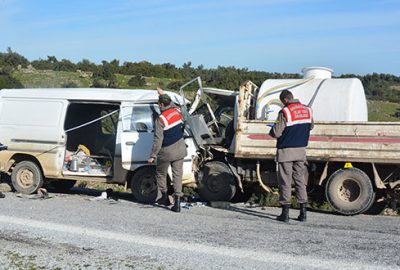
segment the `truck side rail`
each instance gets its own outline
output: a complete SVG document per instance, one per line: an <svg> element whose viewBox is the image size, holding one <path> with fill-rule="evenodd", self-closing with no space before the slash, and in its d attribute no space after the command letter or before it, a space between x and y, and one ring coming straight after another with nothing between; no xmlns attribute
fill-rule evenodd
<svg viewBox="0 0 400 270"><path fill-rule="evenodd" d="M307 159L312 160L335 161L351 161L383 163L388 163L395 164L400 163L400 123L396 122L315 122L314 127L312 131L307 149ZM266 125L274 122L267 121L239 119L238 127L236 131L235 148L234 156L238 158L265 159L273 159L276 152L276 140L269 135L270 127Z"/></svg>

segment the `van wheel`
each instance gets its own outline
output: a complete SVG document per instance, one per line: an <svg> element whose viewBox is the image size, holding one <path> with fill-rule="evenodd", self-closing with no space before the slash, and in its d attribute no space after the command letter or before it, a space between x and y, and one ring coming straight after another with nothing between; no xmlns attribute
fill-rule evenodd
<svg viewBox="0 0 400 270"><path fill-rule="evenodd" d="M230 169L225 163L217 161L213 161L205 164L201 171L203 175L200 177L198 185L198 191L201 198L206 201L230 201L236 193L236 185L235 178Z"/></svg>
<svg viewBox="0 0 400 270"><path fill-rule="evenodd" d="M156 199L157 193L157 185L155 177L155 167L147 167L140 170L134 174L131 180L131 189L132 193L137 200L142 203L154 203Z"/></svg>
<svg viewBox="0 0 400 270"><path fill-rule="evenodd" d="M31 161L22 161L17 164L14 168L11 174L11 178L12 184L15 190L20 193L25 194L30 194L35 193L38 189L42 187L44 181L42 173L38 165Z"/></svg>
<svg viewBox="0 0 400 270"><path fill-rule="evenodd" d="M349 169L340 169L331 175L327 182L325 191L327 200L334 210L344 215L354 215L362 213L371 207L375 199L375 193L370 179L362 170L355 168Z"/></svg>

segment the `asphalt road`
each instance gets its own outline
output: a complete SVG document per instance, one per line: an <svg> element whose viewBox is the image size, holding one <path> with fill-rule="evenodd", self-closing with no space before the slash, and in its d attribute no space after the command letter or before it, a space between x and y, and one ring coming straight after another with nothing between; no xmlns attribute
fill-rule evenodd
<svg viewBox="0 0 400 270"><path fill-rule="evenodd" d="M293 220L298 214L298 210L291 210L290 215L292 219L289 224L283 224L274 220L281 210L277 208L246 208L243 204L233 205L228 209L219 209L208 207L194 207L190 209L184 209L178 214L163 208L135 203L127 199L99 201L89 201L93 196L82 194L59 194L49 199L18 198L15 193L6 193L7 197L0 200L0 269L308 269L400 269L400 217L373 216L361 215L349 217L323 213L309 212L308 222L304 223Z"/></svg>

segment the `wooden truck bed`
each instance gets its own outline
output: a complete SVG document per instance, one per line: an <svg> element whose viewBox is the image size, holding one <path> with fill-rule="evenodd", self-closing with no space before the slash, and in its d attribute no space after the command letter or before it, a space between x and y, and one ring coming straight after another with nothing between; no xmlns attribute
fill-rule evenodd
<svg viewBox="0 0 400 270"><path fill-rule="evenodd" d="M393 164L400 163L400 123L380 122L316 122L312 131L307 151L307 160L363 162L388 163ZM268 135L270 128L266 124L272 124L271 122L255 120L243 120L239 120L238 127L236 131L235 148L234 154L236 158L265 159L274 159L276 151L276 140Z"/></svg>

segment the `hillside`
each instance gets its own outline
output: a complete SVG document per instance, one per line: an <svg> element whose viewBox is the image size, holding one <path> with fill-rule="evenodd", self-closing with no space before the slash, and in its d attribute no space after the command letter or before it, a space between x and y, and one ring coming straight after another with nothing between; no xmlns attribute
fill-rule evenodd
<svg viewBox="0 0 400 270"><path fill-rule="evenodd" d="M72 86L75 87L84 87L82 88L90 87L92 83L91 72L54 71L50 70L20 69L12 73L13 77L22 83L23 87L28 88L50 87L59 88ZM400 111L400 103L396 103L376 100L368 100L369 121L400 121L400 118L395 117L395 113ZM168 78L144 77L145 81L145 85L139 88L150 89L155 89L159 84L166 86L171 85L171 83L175 82L179 84L179 80ZM128 81L134 76L130 75L116 74L116 86L119 88L133 89L138 87L129 86ZM169 90L175 91L178 89L170 89Z"/></svg>

